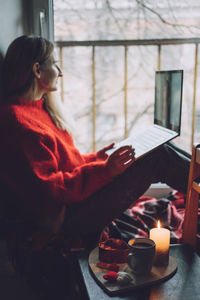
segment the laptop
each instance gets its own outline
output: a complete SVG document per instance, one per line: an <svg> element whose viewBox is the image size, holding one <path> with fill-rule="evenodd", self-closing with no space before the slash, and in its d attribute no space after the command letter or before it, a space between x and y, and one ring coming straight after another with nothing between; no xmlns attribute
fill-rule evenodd
<svg viewBox="0 0 200 300"><path fill-rule="evenodd" d="M155 89L154 112L154 123L145 130L138 134L133 135L125 139L120 142L115 144L113 148L107 151L108 156L122 146L127 145L131 145L135 150L135 158L136 160L142 157L148 153L152 151L161 145L171 140L180 135L181 122L182 100L183 74L183 70L171 70L167 71L156 71L155 76Z"/></svg>

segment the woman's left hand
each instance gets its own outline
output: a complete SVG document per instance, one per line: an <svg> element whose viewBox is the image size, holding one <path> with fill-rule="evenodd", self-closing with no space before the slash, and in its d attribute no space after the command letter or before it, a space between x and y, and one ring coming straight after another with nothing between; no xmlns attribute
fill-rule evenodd
<svg viewBox="0 0 200 300"><path fill-rule="evenodd" d="M108 156L106 153L107 150L112 149L115 143L114 143L110 144L111 145L105 147L97 152L96 156L97 160L106 160Z"/></svg>

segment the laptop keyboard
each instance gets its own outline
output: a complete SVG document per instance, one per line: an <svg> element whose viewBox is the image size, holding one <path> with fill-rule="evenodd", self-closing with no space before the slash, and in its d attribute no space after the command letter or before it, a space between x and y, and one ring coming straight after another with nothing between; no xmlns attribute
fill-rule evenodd
<svg viewBox="0 0 200 300"><path fill-rule="evenodd" d="M149 151L154 148L164 143L170 136L171 138L171 133L163 131L157 128L153 127L153 128L148 129L142 133L138 136L133 138L130 138L130 141L133 147L134 149L135 147L135 156L137 157L141 155L147 151Z"/></svg>
<svg viewBox="0 0 200 300"><path fill-rule="evenodd" d="M132 145L132 146L135 150L135 157L137 158L142 155L149 151L150 151L174 137L174 133L166 130L162 128L155 126L154 128L154 126L147 129L141 133L139 135L130 137L116 144L116 148L118 148L125 145Z"/></svg>

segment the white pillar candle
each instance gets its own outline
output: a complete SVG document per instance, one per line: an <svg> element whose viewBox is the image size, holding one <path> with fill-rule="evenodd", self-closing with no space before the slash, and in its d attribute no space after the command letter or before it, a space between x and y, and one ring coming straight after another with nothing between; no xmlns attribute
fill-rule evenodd
<svg viewBox="0 0 200 300"><path fill-rule="evenodd" d="M158 221L158 228L154 228L150 230L150 233L149 238L153 240L155 242L156 246L156 250L154 263L155 265L164 266L168 265L169 259L169 255L170 237L170 232L168 229L160 227L160 221Z"/></svg>

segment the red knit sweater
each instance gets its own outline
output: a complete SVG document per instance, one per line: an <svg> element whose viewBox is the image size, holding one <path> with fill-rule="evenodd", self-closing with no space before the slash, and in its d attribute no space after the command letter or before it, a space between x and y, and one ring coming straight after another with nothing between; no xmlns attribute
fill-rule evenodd
<svg viewBox="0 0 200 300"><path fill-rule="evenodd" d="M19 101L13 104L1 107L0 112L0 138L1 142L0 153L0 179L7 183L10 188L14 191L18 198L20 203L17 204L20 209L20 215L30 218L34 218L40 219L46 216L53 216L55 212L64 204L83 201L93 193L111 181L111 179L106 170L104 161L96 161L96 154L82 155L75 147L71 135L57 127L52 120L48 113L44 108L44 101L43 99L36 101Z"/></svg>

